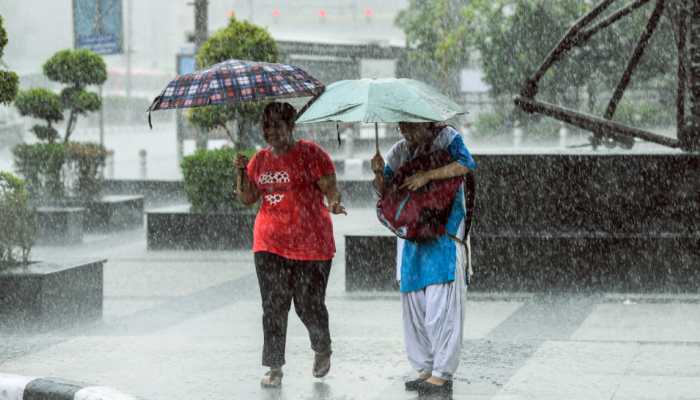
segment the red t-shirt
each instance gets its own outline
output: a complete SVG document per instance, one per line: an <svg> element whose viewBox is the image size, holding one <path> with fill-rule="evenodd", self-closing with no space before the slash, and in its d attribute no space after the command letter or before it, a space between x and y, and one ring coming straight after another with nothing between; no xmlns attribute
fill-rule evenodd
<svg viewBox="0 0 700 400"><path fill-rule="evenodd" d="M330 156L320 147L311 141L299 140L286 154L275 155L269 147L259 151L251 160L247 167L247 175L260 192L262 203L255 221L253 251L273 253L289 259L300 260L328 260L333 258L335 251L331 218L328 210L324 203L323 195L316 183L320 178L334 173L334 166Z"/></svg>

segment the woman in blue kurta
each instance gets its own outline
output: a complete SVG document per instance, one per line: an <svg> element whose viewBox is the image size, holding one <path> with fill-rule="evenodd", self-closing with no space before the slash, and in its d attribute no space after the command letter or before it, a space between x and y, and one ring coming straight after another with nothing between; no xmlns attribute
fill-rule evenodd
<svg viewBox="0 0 700 400"><path fill-rule="evenodd" d="M406 383L406 390L416 390L423 394L449 392L452 387L452 376L458 367L463 333L465 295L468 278L471 271L465 246L465 219L467 211L464 200L464 186L455 195L444 235L427 242L414 242L398 238L397 251L397 278L400 282L405 342L409 361L418 372L418 378ZM476 168L476 164L466 147L459 132L449 126L438 126L433 123L400 123L399 128L404 139L395 144L388 153L386 163L378 153L373 159L372 168L375 174L374 186L381 192L403 164L420 155L441 150L448 151L453 161L447 165L429 171L419 172L405 180L402 187L415 191L432 180L444 179L463 175Z"/></svg>

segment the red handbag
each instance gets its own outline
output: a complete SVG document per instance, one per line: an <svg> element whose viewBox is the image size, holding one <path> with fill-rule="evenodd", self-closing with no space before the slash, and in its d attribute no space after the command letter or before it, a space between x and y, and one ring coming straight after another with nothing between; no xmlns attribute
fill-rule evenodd
<svg viewBox="0 0 700 400"><path fill-rule="evenodd" d="M405 163L395 173L390 185L386 187L377 203L377 213L379 221L399 237L416 242L433 240L446 233L446 226L455 196L460 186L465 181L462 176L439 180L434 180L417 190L399 189L405 179L421 171L427 171L444 166L454 161L447 150L441 150L419 156Z"/></svg>

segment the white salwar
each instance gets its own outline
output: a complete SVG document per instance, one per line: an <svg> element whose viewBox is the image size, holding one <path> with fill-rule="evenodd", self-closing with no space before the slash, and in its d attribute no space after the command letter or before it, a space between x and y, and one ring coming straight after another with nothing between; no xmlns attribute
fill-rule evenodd
<svg viewBox="0 0 700 400"><path fill-rule="evenodd" d="M457 257L455 269L455 280L447 283L430 285L421 290L401 293L403 316L404 335L407 354L412 367L421 373L429 373L433 376L445 380L451 380L459 365L463 336L465 313L465 305L467 288L465 274L471 274L471 263L469 251L469 241L467 237L466 246L460 244L456 246Z"/></svg>

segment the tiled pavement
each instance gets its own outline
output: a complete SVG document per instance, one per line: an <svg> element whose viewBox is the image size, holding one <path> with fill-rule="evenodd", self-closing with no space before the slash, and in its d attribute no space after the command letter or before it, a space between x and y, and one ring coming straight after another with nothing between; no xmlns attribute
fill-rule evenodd
<svg viewBox="0 0 700 400"><path fill-rule="evenodd" d="M344 262L343 233L379 231L371 210L351 210L348 217L335 217L338 251L327 294L334 348L333 367L329 376L321 380L311 378L312 355L306 333L298 318L291 312L284 383L281 390L260 389L261 310L250 251L146 251L144 230L88 236L84 245L70 248L36 248L35 258L108 258L104 274L105 296L103 321L42 334L0 333L0 372L37 376L52 376L110 386L145 399L416 399L416 395L403 391L403 380L412 374L404 355L399 301L396 293L345 293L344 288ZM453 399L700 399L700 295L599 293L593 294L490 293L470 292L462 363L455 384Z"/></svg>

